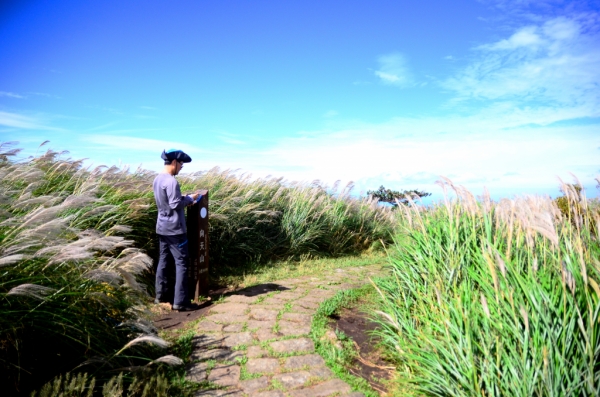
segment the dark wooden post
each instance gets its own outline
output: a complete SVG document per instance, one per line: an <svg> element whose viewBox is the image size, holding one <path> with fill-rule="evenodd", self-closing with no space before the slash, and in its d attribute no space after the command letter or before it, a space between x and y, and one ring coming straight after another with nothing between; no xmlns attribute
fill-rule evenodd
<svg viewBox="0 0 600 397"><path fill-rule="evenodd" d="M188 208L187 215L187 231L189 247L190 264L191 264L188 275L188 291L193 292L194 301L198 303L198 296L208 296L209 268L209 252L208 248L209 244L208 229L208 210L209 198L207 192L198 202Z"/></svg>

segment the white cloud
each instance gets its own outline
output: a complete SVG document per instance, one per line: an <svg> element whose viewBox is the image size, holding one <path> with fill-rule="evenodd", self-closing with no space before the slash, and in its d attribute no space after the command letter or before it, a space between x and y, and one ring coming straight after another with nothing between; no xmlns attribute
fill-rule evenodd
<svg viewBox="0 0 600 397"><path fill-rule="evenodd" d="M536 25L531 25L519 28L509 38L475 48L476 56L472 63L456 76L448 79L442 83L443 87L454 91L459 101L474 100L508 101L515 107L544 107L562 111L569 109L581 117L596 117L600 115L600 45L600 35L596 30L588 28L595 16L589 16L578 18L557 17Z"/></svg>
<svg viewBox="0 0 600 397"><path fill-rule="evenodd" d="M339 115L339 113L335 110L329 110L323 114L323 117L326 118L331 118Z"/></svg>
<svg viewBox="0 0 600 397"><path fill-rule="evenodd" d="M47 126L47 121L40 117L33 117L15 113L7 112L0 111L0 125L13 128L34 130L35 129L39 130L52 131L63 131L63 129Z"/></svg>
<svg viewBox="0 0 600 397"><path fill-rule="evenodd" d="M282 138L266 149L227 150L216 153L206 153L196 167L208 168L216 164L233 169L241 169L258 177L267 175L282 176L289 180L310 181L318 179L330 185L337 180L356 182L358 190L375 189L381 184L396 188L417 188L433 192L437 191L434 183L441 174L478 192L484 185L493 190L516 191L528 189L532 192L557 188L556 175L570 181L569 171L575 173L586 186L594 186L593 177L598 175L597 148L600 144L597 124L577 127L557 127L523 126L521 122L530 118L525 115L505 118L500 112L493 119L487 111L476 115L429 118L397 118L381 124L365 124L331 130L306 132L294 137Z"/></svg>
<svg viewBox="0 0 600 397"><path fill-rule="evenodd" d="M379 57L378 62L380 64L380 68L374 72L376 76L378 76L383 83L400 87L407 87L413 85L413 79L408 67L406 59L402 54L396 53L389 54Z"/></svg>
<svg viewBox="0 0 600 397"><path fill-rule="evenodd" d="M121 150L125 152L132 151L154 153L160 154L163 150L174 148L182 150L187 153L202 152L203 150L192 145L185 143L168 140L161 140L106 134L96 134L92 135L81 135L80 140L91 143L96 145L95 149L114 149Z"/></svg>
<svg viewBox="0 0 600 397"><path fill-rule="evenodd" d="M10 92L0 91L0 97L2 96L7 97L21 99L26 99L26 97L22 95Z"/></svg>
<svg viewBox="0 0 600 397"><path fill-rule="evenodd" d="M224 133L220 133L218 137L222 142L233 145L244 145L247 143L237 138L236 135Z"/></svg>

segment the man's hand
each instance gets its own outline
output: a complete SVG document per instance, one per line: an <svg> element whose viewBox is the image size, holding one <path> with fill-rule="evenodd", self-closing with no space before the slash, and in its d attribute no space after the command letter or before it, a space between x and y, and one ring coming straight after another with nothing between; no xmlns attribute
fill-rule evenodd
<svg viewBox="0 0 600 397"><path fill-rule="evenodd" d="M198 193L194 193L189 195L193 200L194 203L198 198L200 194Z"/></svg>

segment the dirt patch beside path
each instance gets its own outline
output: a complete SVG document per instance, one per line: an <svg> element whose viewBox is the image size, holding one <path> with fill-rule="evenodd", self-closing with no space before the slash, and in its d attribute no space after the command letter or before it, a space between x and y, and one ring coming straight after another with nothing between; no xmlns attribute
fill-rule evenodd
<svg viewBox="0 0 600 397"><path fill-rule="evenodd" d="M385 381L391 379L394 368L381 357L381 351L375 347L377 341L371 334L379 325L369 320L365 314L360 312L354 308L351 309L342 309L341 313L333 318L332 328L342 332L353 340L355 344L359 358L354 360L353 365L349 370L353 375L366 379L373 388L384 395L387 391Z"/></svg>

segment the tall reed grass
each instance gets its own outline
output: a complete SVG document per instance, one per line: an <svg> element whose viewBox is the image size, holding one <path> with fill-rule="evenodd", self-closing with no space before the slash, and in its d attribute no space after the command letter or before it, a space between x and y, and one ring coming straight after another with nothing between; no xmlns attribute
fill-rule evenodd
<svg viewBox="0 0 600 397"><path fill-rule="evenodd" d="M441 185L455 196L429 208L406 206L404 223L389 254L393 276L377 283L382 303L379 318L382 327L379 333L390 357L397 365L398 394L407 395L475 396L600 396L600 245L598 239L600 213L597 206L570 185L562 185L570 208L563 214L552 199L545 197L522 197L493 203L486 194L478 200L464 188L443 179Z"/></svg>
<svg viewBox="0 0 600 397"><path fill-rule="evenodd" d="M66 154L50 151L34 158L17 161L18 150L4 143L0 148L0 374L0 389L21 393L38 388L52 377L85 364L80 370L93 374L125 368L131 370L150 363L160 364L160 347L151 324L146 319L145 308L152 293L156 211L151 185L156 174L140 169L132 172L114 167L83 168L82 162L66 158ZM376 202L350 197L350 187L340 191L328 191L324 186L292 184L278 179L256 180L227 171L214 170L179 177L183 192L204 188L210 190L210 249L213 274L217 274L227 267L242 266L246 263L312 254L326 256L359 253L380 240L391 241L395 215L388 209L378 207ZM59 380L46 388L62 384Z"/></svg>

